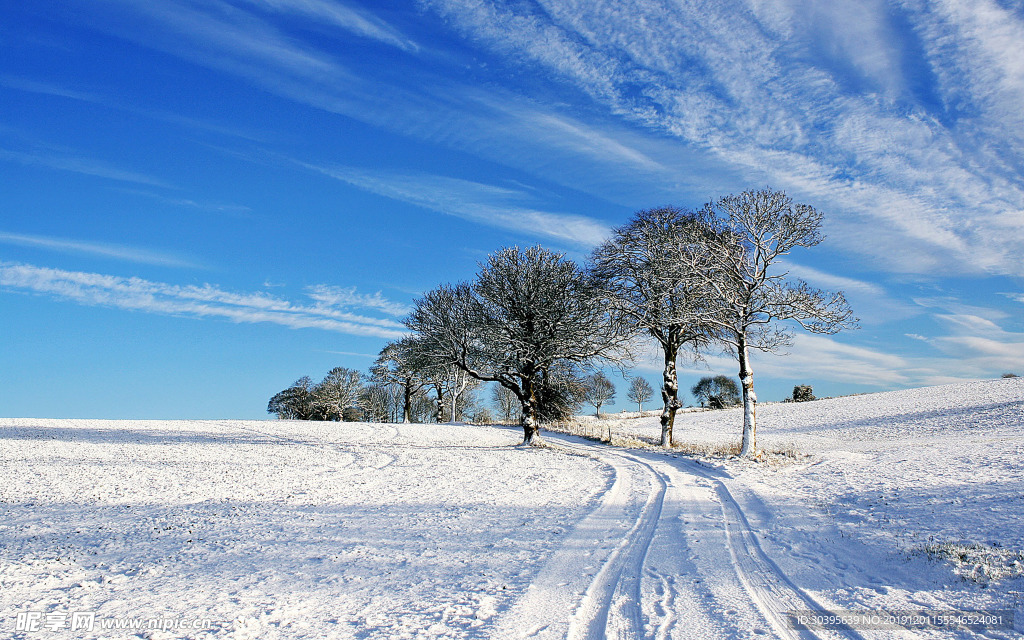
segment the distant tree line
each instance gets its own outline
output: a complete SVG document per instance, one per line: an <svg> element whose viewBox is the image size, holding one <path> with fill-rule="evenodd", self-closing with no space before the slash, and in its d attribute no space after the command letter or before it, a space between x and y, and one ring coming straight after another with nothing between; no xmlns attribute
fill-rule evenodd
<svg viewBox="0 0 1024 640"><path fill-rule="evenodd" d="M488 410L478 402L474 393L479 383L454 371L449 378L440 371L433 371L431 376L412 370L403 359L404 340L386 345L368 374L341 367L333 368L320 383L304 376L269 400L267 411L281 419L304 420L390 422L439 422L468 420L488 423L492 418Z"/></svg>
<svg viewBox="0 0 1024 640"><path fill-rule="evenodd" d="M681 355L694 359L713 351L727 351L737 358L741 387L720 375L693 393L709 404L724 406L740 402L744 405L742 455L756 454L756 401L750 351L774 352L791 343L793 327L827 335L856 325L842 292L817 291L780 268L780 260L793 250L820 244L822 214L809 205L795 203L783 192L765 189L726 196L695 211L670 206L640 211L594 251L585 267L543 247L505 248L489 256L472 281L441 285L418 298L404 324L412 334L385 347L359 393L341 398L342 384L333 380L315 384L304 378L271 400L270 412L290 416L292 398L312 398L304 412L345 420L345 409L359 410L368 419L413 420L432 410L434 420L458 419L476 384L494 382L493 401L505 421L518 414L527 444L536 444L541 423L573 414L585 402L599 410L614 401L614 387L601 373L590 373L603 366L624 367L633 360L631 349L640 337L654 340L662 353L662 445L671 446L675 412L681 407L676 366ZM648 383L632 381L628 396L639 408L654 395Z"/></svg>

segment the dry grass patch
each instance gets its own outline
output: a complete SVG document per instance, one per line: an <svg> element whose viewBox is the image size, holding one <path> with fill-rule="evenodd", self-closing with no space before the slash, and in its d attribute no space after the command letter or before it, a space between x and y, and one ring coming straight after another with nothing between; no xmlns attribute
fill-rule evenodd
<svg viewBox="0 0 1024 640"><path fill-rule="evenodd" d="M954 573L963 579L983 585L1002 580L1024 576L1024 550L1016 551L994 546L971 542L946 542L928 544L915 550L931 559L948 561L952 564Z"/></svg>

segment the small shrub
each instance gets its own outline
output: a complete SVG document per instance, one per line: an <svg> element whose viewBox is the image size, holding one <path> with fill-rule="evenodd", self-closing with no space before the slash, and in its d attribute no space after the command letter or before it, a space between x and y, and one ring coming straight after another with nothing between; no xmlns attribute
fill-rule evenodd
<svg viewBox="0 0 1024 640"><path fill-rule="evenodd" d="M1019 377L1017 374L1008 372L1002 374L1002 378L1015 378Z"/></svg>
<svg viewBox="0 0 1024 640"><path fill-rule="evenodd" d="M813 393L812 385L796 385L793 390L792 399L793 402L799 402L812 401L816 399Z"/></svg>

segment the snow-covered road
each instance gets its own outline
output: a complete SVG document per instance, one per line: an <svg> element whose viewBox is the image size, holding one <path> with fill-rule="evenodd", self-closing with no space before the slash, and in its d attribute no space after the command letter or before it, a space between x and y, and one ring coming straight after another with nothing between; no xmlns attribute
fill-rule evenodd
<svg viewBox="0 0 1024 640"><path fill-rule="evenodd" d="M786 638L862 638L854 629L810 632L792 627L788 612L825 609L824 605L795 585L764 552L740 502L731 494L729 477L685 458L610 448L570 436L550 434L546 437L553 445L597 458L614 468L614 483L597 508L587 516L551 559L525 597L502 620L494 637L507 638L632 639L781 637Z"/></svg>

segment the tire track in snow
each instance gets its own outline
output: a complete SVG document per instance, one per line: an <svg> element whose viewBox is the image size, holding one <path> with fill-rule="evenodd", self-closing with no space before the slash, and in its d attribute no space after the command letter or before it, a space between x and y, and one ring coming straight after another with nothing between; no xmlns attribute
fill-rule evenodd
<svg viewBox="0 0 1024 640"><path fill-rule="evenodd" d="M645 485L648 475L637 472L636 466L601 457L611 468L611 477L600 502L575 528L547 561L526 592L499 620L489 637L504 640L586 638L605 638L603 621L609 618L615 588L620 582L629 555L637 553L629 545L638 538L650 537L658 518L650 510L660 508L661 494L653 494ZM559 440L559 445L594 458L589 449Z"/></svg>
<svg viewBox="0 0 1024 640"><path fill-rule="evenodd" d="M643 568L653 540L662 513L667 486L663 478L647 465L639 463L651 472L651 478L656 481L633 527L624 537L620 545L607 559L588 589L570 624L568 638L575 640L585 640L610 637L623 638L639 638L643 636L642 587ZM623 471L622 458L618 456L618 463L612 462L618 474ZM614 607L616 615L610 619Z"/></svg>
<svg viewBox="0 0 1024 640"><path fill-rule="evenodd" d="M825 638L838 638L852 640L863 640L863 636L850 627L834 630L793 629L787 622L787 612L798 610L826 610L823 606L807 593L792 582L763 549L739 502L735 499L724 482L705 471L697 463L678 459L676 463L686 467L685 471L698 476L709 482L719 500L726 539L735 570L744 587L780 637L807 640L815 640Z"/></svg>
<svg viewBox="0 0 1024 640"><path fill-rule="evenodd" d="M749 608L771 628L773 635L789 640L864 639L855 629L815 630L789 628L787 611L824 609L816 600L792 582L766 554L742 508L724 482L691 462L661 455L618 450L570 437L555 436L559 446L600 459L613 468L616 478L599 506L585 519L543 569L527 595L507 616L501 632L496 637L566 638L573 640L696 637L734 637L739 623L727 621L721 612L736 614L729 602L716 602L708 589L675 585L694 575L671 575L650 565L649 558L654 542L681 556L688 548L688 537L698 533L684 531L686 505L704 514L723 543L711 557L694 559L719 574L730 566L735 575L736 591L747 595ZM597 572L579 574L576 559L587 556L600 562ZM682 513L674 517L665 516L667 499ZM621 521L626 516L632 524L624 533ZM612 548L608 544L618 530L620 539ZM592 575L583 590L579 583ZM704 630L699 634L693 633L695 624ZM574 603L569 595L578 594Z"/></svg>
<svg viewBox="0 0 1024 640"><path fill-rule="evenodd" d="M303 439L260 430L227 421L222 421L217 424L231 427L262 436L293 444L313 447L321 450L326 447L333 451L351 456L351 460L340 467L335 473L340 473L342 477L355 475L370 471L378 471L396 462L398 457L389 453L384 453L380 447L365 447L365 443L355 442L348 444L340 444L328 441ZM389 425L387 427L392 432L383 442L396 441L400 434L397 426ZM369 463L370 456L363 448L370 448L373 454L384 459L381 464Z"/></svg>

